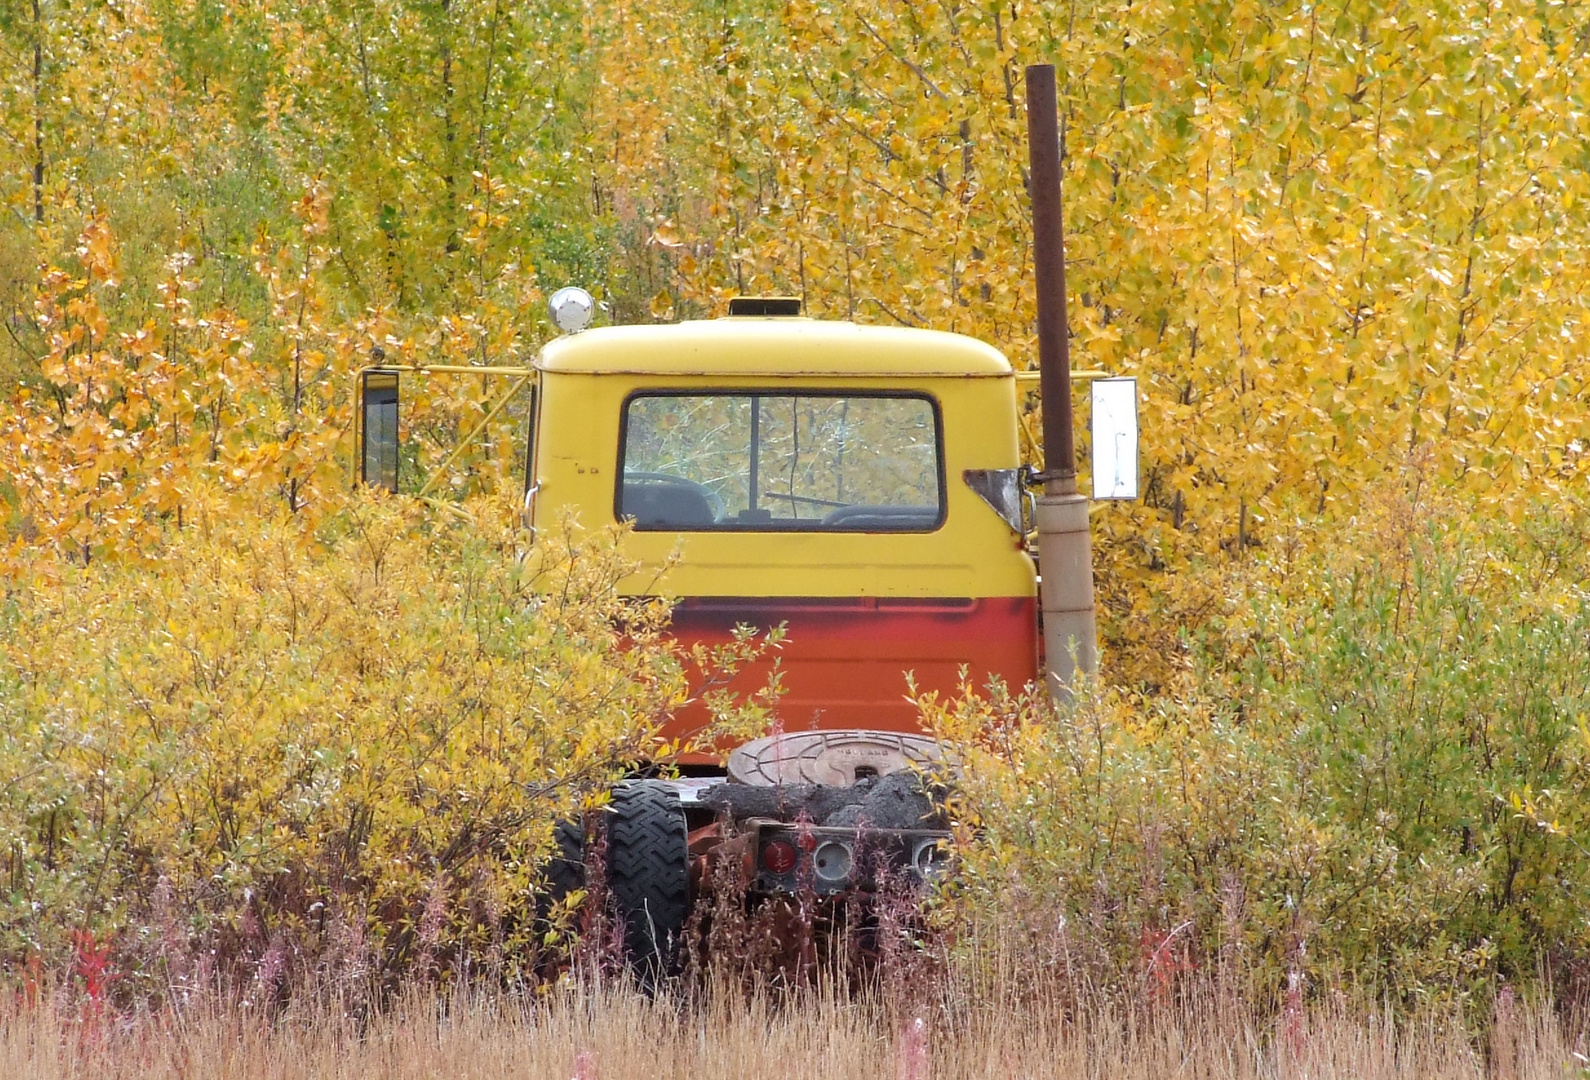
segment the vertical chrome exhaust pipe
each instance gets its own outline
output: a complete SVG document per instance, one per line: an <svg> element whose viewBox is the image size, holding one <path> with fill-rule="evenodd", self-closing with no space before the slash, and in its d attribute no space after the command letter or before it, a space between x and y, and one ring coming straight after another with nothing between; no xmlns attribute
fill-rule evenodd
<svg viewBox="0 0 1590 1080"><path fill-rule="evenodd" d="M1091 678L1097 670L1097 646L1087 498L1077 491L1070 370L1061 193L1061 172L1055 70L1051 64L1026 67L1031 201L1033 212L1040 378L1043 410L1044 470L1038 475L1044 489L1037 501L1038 551L1047 683L1056 700L1069 700L1079 672Z"/></svg>

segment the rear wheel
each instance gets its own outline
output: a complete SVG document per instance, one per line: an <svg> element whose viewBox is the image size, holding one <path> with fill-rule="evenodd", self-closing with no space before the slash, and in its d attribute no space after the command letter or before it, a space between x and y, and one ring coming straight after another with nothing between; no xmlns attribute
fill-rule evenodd
<svg viewBox="0 0 1590 1080"><path fill-rule="evenodd" d="M607 883L622 923L626 960L645 982L675 973L689 905L687 825L676 794L664 785L639 780L615 788L608 817Z"/></svg>
<svg viewBox="0 0 1590 1080"><path fill-rule="evenodd" d="M541 867L539 888L534 900L534 939L537 949L543 950L538 960L538 969L549 975L561 969L568 957L568 947L572 941L571 934L578 929L577 911L569 911L566 906L570 896L586 889L585 840L583 821L562 819L554 827L554 851Z"/></svg>
<svg viewBox="0 0 1590 1080"><path fill-rule="evenodd" d="M584 826L581 821L564 819L558 822L554 830L555 851L545 866L543 872L545 883L544 899L548 907L564 901L570 894L586 888L585 847Z"/></svg>

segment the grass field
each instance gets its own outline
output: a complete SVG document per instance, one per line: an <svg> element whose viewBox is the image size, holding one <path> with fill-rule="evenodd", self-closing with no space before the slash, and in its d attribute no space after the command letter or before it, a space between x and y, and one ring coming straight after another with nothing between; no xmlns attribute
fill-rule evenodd
<svg viewBox="0 0 1590 1080"><path fill-rule="evenodd" d="M625 991L569 988L530 1003L513 999L417 998L362 1024L321 1003L266 1020L246 1007L213 1008L197 1003L177 1011L99 1018L67 1005L9 1003L0 1014L0 1075L15 1080L215 1078L392 1078L612 1080L794 1080L1003 1078L1338 1077L1371 1080L1421 1077L1543 1078L1585 1075L1583 1034L1572 1035L1548 1010L1504 1005L1479 1037L1459 1023L1429 1020L1394 1023L1375 1010L1317 1010L1260 1021L1210 992L1180 1002L1119 1011L1101 1007L1080 1020L1038 1007L947 1009L941 1001L919 1018L895 1006L816 994L796 1004L727 994L692 1004Z"/></svg>

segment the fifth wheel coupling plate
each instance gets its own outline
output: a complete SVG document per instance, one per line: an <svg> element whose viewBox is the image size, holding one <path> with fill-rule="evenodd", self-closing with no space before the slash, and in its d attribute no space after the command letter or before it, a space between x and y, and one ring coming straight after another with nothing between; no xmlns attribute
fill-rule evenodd
<svg viewBox="0 0 1590 1080"><path fill-rule="evenodd" d="M945 755L939 742L919 734L854 729L848 730L794 732L765 737L747 743L730 753L727 769L731 782L759 787L804 784L844 787L866 777L880 777L914 768L928 769L943 762Z"/></svg>

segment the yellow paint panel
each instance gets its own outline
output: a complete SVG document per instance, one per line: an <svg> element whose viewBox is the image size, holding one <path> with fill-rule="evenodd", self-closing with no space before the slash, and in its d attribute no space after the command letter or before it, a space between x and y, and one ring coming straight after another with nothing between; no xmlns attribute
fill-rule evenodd
<svg viewBox="0 0 1590 1080"><path fill-rule="evenodd" d="M1002 356L983 344L953 335L913 331L870 330L859 339L874 343L868 352L813 353L814 339L796 335L805 344L797 351L786 340L792 320L729 320L686 327L745 326L712 339L721 349L689 353L688 362L711 374L639 370L684 364L686 353L663 348L677 327L626 328L629 349L608 348L572 363L567 345L604 332L595 331L554 342L543 355L535 520L553 521L563 507L574 506L588 527L613 523L621 419L626 398L640 391L912 392L936 399L942 419L947 512L943 526L931 533L712 532L633 532L628 550L646 565L625 587L638 592L649 588L659 568L676 549L682 557L661 588L675 596L938 597L1032 596L1035 572L1016 535L962 480L963 470L1014 468L1020 464L1016 430L1016 380ZM870 373L866 377L797 372L797 360L812 368L852 366ZM905 374L909 368L949 368L953 359L971 370L952 375ZM801 321L806 327L840 328L836 341L858 327ZM601 358L636 369L624 372L594 368ZM697 345L711 335L690 337ZM760 338L759 352L746 352ZM562 359L548 355L562 346Z"/></svg>
<svg viewBox="0 0 1590 1080"><path fill-rule="evenodd" d="M930 375L995 378L1009 377L1013 369L1004 356L989 344L967 337L944 332L786 318L732 318L657 326L633 326L601 328L559 338L545 345L535 365L544 372L620 374L673 374L787 379L815 375L861 376Z"/></svg>

